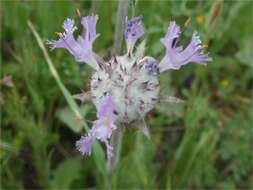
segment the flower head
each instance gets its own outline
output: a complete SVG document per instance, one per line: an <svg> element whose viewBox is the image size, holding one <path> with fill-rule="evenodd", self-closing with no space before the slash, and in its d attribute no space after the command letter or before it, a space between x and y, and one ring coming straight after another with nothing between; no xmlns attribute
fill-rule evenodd
<svg viewBox="0 0 253 190"><path fill-rule="evenodd" d="M174 102L175 99L160 97L160 86L158 76L164 71L171 69L179 69L184 65L188 63L193 62L200 64L205 64L212 59L202 52L203 47L199 38L196 32L193 33L191 41L187 47L178 46L181 30L175 21L170 22L167 34L161 40L166 49L166 54L159 64L154 57L144 56L145 43L141 43L137 48L134 48L136 42L144 33L144 29L141 21L143 17L135 17L130 20L126 20L125 29L125 37L127 45L127 54L120 56L113 56L109 61L97 60L97 56L92 49L93 44L98 35L96 31L97 16L89 16L81 18L81 23L85 30L84 34L75 39L72 33L77 29L74 25L74 20L68 19L64 22L63 27L65 32L60 34L60 39L56 41L48 41L52 49L59 48L65 48L73 55L78 62L86 62L97 71L92 75L90 83L91 91L73 96L82 101L90 100L96 105L97 113L97 118L93 123L91 130L84 136L76 142L77 149L84 155L90 155L92 148L92 141L98 140L105 144L108 158L113 156L113 148L110 144L110 139L118 124L125 123L131 123L135 124L138 130L148 137L150 136L149 131L144 119L146 114L155 107L158 102ZM188 25L189 21L185 23Z"/></svg>

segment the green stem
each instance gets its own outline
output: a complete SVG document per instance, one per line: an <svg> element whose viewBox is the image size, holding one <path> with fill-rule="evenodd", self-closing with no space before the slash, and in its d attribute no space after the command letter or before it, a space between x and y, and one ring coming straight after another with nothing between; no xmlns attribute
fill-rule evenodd
<svg viewBox="0 0 253 190"><path fill-rule="evenodd" d="M122 49L123 36L124 32L125 18L126 20L128 10L129 0L119 0L118 3L117 14L117 18L115 28L114 44L114 48L113 53L116 55L120 54ZM123 127L119 126L118 129L113 132L110 143L114 148L113 153L113 157L109 158L107 161L107 173L106 186L109 190L110 183L110 179L113 174L119 160L121 149L122 140L123 132Z"/></svg>
<svg viewBox="0 0 253 190"><path fill-rule="evenodd" d="M124 30L125 20L127 16L129 0L119 0L118 3L117 14L117 18L115 27L114 44L114 48L113 53L117 55L121 53L123 38Z"/></svg>

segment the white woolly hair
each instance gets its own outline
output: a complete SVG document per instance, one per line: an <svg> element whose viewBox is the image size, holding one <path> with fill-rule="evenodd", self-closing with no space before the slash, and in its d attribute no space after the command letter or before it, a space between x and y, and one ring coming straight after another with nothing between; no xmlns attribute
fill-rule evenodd
<svg viewBox="0 0 253 190"><path fill-rule="evenodd" d="M95 105L98 106L102 98L108 93L112 94L114 98L116 106L116 111L118 115L118 122L127 122L127 123L135 121L142 120L148 111L154 108L155 104L158 102L160 86L157 76L150 73L145 69L144 65L146 61L149 57L144 57L143 59L144 45L141 43L134 56L129 53L125 55L113 57L110 61L99 64L100 68L91 78L91 91L92 99Z"/></svg>

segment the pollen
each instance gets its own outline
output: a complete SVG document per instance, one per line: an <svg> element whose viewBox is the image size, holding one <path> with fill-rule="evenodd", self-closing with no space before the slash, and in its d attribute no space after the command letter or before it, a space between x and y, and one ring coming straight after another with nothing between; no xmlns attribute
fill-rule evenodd
<svg viewBox="0 0 253 190"><path fill-rule="evenodd" d="M228 87L229 83L229 81L225 79L221 81L222 86L226 87L224 88Z"/></svg>
<svg viewBox="0 0 253 190"><path fill-rule="evenodd" d="M196 17L196 22L200 25L202 25L203 24L205 19L204 16L201 15Z"/></svg>

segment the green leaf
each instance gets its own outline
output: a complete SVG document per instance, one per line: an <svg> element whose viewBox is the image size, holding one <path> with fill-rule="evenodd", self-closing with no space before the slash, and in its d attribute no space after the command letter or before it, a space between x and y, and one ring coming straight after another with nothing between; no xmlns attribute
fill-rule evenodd
<svg viewBox="0 0 253 190"><path fill-rule="evenodd" d="M155 150L155 148L150 140L148 140L142 133L137 133L135 136L135 144L132 148L131 153L122 158L116 171L113 177L112 189L119 189L123 187L127 189L131 189L135 188L140 189L154 189L155 185L154 177L154 173L156 173L155 166L153 165L153 161Z"/></svg>
<svg viewBox="0 0 253 190"><path fill-rule="evenodd" d="M242 42L244 42L242 48L237 52L236 57L237 58L243 63L246 65L251 66L252 68L253 64L253 56L252 51L253 47L252 43L253 45L253 39L252 37L247 39L246 39Z"/></svg>
<svg viewBox="0 0 253 190"><path fill-rule="evenodd" d="M93 153L92 155L98 170L99 170L102 175L105 176L106 174L106 161L104 151L100 145L96 140L93 144Z"/></svg>
<svg viewBox="0 0 253 190"><path fill-rule="evenodd" d="M53 172L53 178L51 182L51 186L58 189L65 189L70 187L71 183L79 177L82 167L82 159L78 157L74 158L72 158L64 160Z"/></svg>
<svg viewBox="0 0 253 190"><path fill-rule="evenodd" d="M73 112L69 107L65 107L63 108L58 110L56 113L57 118L65 124L72 130L77 133L81 131L83 128L82 123L77 120L76 116ZM92 109L90 105L88 104L86 105L84 105L79 108L80 112L83 117L85 117L88 112Z"/></svg>

